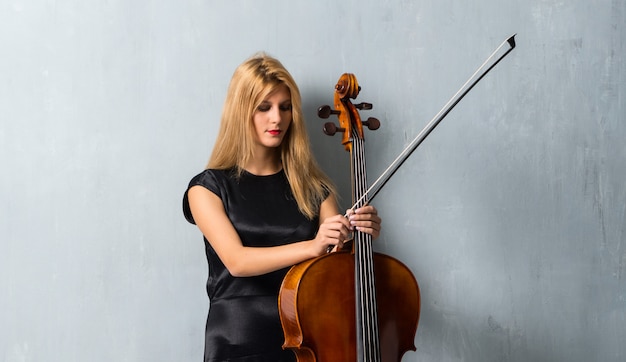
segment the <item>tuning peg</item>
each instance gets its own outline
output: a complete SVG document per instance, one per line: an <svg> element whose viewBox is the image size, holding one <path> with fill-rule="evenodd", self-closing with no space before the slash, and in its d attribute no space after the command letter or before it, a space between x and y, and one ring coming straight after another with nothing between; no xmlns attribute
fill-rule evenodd
<svg viewBox="0 0 626 362"><path fill-rule="evenodd" d="M371 117L369 117L366 121L362 122L369 130L377 130L380 126L380 122L377 118Z"/></svg>
<svg viewBox="0 0 626 362"><path fill-rule="evenodd" d="M371 103L367 103L363 102L361 103L353 105L356 106L354 107L360 110L371 110L373 106Z"/></svg>
<svg viewBox="0 0 626 362"><path fill-rule="evenodd" d="M327 105L325 105L318 108L318 117L325 119L329 118L330 115L333 114L337 115L341 113L340 111L331 109L331 107Z"/></svg>
<svg viewBox="0 0 626 362"><path fill-rule="evenodd" d="M345 129L340 127L337 127L334 123L330 122L328 122L324 124L323 132L327 135L331 136L335 135L336 132L345 132Z"/></svg>

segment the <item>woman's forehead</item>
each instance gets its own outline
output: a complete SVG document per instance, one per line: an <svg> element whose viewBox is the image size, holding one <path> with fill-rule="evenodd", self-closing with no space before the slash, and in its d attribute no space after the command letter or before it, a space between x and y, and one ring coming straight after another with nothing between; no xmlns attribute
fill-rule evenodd
<svg viewBox="0 0 626 362"><path fill-rule="evenodd" d="M262 101L265 101L273 97L279 97L287 99L291 98L290 90L286 84L282 83L281 83L269 88L267 92L264 92L264 95Z"/></svg>

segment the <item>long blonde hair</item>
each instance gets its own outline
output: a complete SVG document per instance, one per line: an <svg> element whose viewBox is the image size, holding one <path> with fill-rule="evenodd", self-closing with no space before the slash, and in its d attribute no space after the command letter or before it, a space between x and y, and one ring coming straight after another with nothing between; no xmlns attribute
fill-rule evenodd
<svg viewBox="0 0 626 362"><path fill-rule="evenodd" d="M301 98L299 90L292 76L278 60L262 52L243 62L234 72L228 90L222 114L220 129L207 168L220 169L237 168L239 176L249 160L254 157L254 135L253 114L263 99L280 85L286 85L291 93L292 121L280 146L280 152L283 168L300 211L311 220L319 213L319 206L326 196L336 196L336 190L331 181L319 167L312 154L301 107Z"/></svg>

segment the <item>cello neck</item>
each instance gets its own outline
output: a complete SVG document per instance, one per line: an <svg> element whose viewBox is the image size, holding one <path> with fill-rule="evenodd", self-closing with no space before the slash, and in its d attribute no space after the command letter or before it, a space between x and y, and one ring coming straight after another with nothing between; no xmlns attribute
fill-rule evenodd
<svg viewBox="0 0 626 362"><path fill-rule="evenodd" d="M357 361L379 362L381 359L375 279L374 266L374 255L371 235L358 231L354 231L355 287L356 335ZM360 117L355 106L345 97L342 101L349 116L351 124L350 130L349 147L351 163L352 189L353 202L357 200L363 200L362 206L367 203L366 193L368 188L363 129Z"/></svg>

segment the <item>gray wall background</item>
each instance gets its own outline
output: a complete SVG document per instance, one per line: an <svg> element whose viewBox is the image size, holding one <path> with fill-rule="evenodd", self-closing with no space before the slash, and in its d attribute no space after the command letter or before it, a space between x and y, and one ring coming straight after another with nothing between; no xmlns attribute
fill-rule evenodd
<svg viewBox="0 0 626 362"><path fill-rule="evenodd" d="M207 302L204 287L207 272L200 232L182 218L181 197L189 179L204 167L214 140L227 85L234 68L254 52L264 50L284 61L300 85L317 159L340 186L349 207L347 157L337 138L323 136L316 108L331 101L334 83L342 72L355 72L363 89L358 100L374 103L374 109L361 114L378 117L384 126L366 137L370 180L375 179L485 59L507 37L516 32L518 47L454 109L396 175L374 201L384 218L384 230L376 248L402 260L413 270L422 290L422 314L415 342L418 352L409 352L402 361L623 361L626 357L626 83L625 44L626 2L619 0L486 0L478 2L442 0L334 1L104 1L11 0L0 3L0 361L200 361Z"/></svg>

